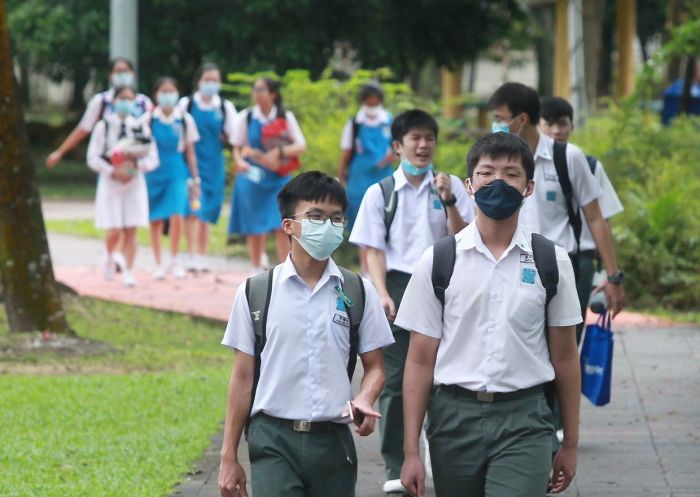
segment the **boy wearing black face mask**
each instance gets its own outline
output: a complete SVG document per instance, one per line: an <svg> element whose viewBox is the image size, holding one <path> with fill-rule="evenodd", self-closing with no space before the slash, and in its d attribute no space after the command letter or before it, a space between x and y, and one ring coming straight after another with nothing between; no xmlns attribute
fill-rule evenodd
<svg viewBox="0 0 700 497"><path fill-rule="evenodd" d="M534 192L534 159L525 142L518 137L504 133L487 134L469 152L467 188L477 203L476 221L456 235L454 269L444 294L444 306L438 299L432 277L434 264L445 264L445 260L433 259L433 247L424 252L410 281L398 313L396 324L412 331L404 376L404 462L400 481L414 495L425 495L425 472L419 456L419 435L426 409L428 413L427 429L435 489L438 497L465 495L524 497L544 496L550 469L553 419L544 394L544 385L555 379L564 423L564 442L553 463L552 493L563 492L575 474L578 431L580 373L574 327L581 320L572 265L564 248L552 246L551 262L560 272L556 294L548 306L549 341L545 336L545 298L544 277L539 274L532 235L517 225L522 200Z"/></svg>

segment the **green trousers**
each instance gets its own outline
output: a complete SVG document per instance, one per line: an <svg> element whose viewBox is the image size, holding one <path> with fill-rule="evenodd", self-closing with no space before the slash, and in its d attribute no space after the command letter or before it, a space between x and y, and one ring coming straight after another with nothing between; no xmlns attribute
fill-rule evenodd
<svg viewBox="0 0 700 497"><path fill-rule="evenodd" d="M298 432L266 416L257 416L251 420L248 435L248 443L252 482L252 495L256 497L326 497L330 496L354 497L357 477L357 459L353 438L348 425L339 425L326 432Z"/></svg>
<svg viewBox="0 0 700 497"><path fill-rule="evenodd" d="M380 448L385 464L386 480L399 479L404 459L403 444L403 405L402 386L405 360L407 355L410 337L410 332L392 324L392 330L395 343L384 349L385 384L378 400L378 407L382 417L380 421ZM411 275L406 273L395 271L389 271L386 278L387 289L398 310L398 308Z"/></svg>
<svg viewBox="0 0 700 497"><path fill-rule="evenodd" d="M522 398L490 403L460 396L434 387L428 413L427 434L432 465L436 497L544 497L551 467L551 439L553 428L552 414L542 393L534 393Z"/></svg>

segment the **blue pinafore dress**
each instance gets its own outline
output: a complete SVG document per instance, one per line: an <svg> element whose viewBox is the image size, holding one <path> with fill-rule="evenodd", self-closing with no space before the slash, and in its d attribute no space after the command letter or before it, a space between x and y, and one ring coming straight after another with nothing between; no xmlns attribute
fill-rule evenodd
<svg viewBox="0 0 700 497"><path fill-rule="evenodd" d="M157 146L160 166L145 175L148 193L149 209L149 220L154 221L167 219L175 215L184 215L187 204L187 183L188 172L184 152L178 150L178 146L184 133L183 118L176 119L169 123L165 123L154 117L151 123L151 130Z"/></svg>
<svg viewBox="0 0 700 497"><path fill-rule="evenodd" d="M199 173L201 179L200 190L200 198L201 206L199 210L193 211L187 206L186 216L196 216L202 221L213 224L218 221L225 196L225 160L221 138L224 116L220 108L202 109L198 106L196 100L192 100L191 113L200 135L200 140L195 143L195 149Z"/></svg>
<svg viewBox="0 0 700 497"><path fill-rule="evenodd" d="M290 181L291 175L281 176L248 159L253 166L251 172L239 174L236 178L232 195L231 208L231 215L228 230L229 234L252 235L268 233L275 230L281 229L281 220L277 200L277 196L286 183ZM247 133L249 147L264 150L261 139L264 124L253 116L249 122Z"/></svg>
<svg viewBox="0 0 700 497"><path fill-rule="evenodd" d="M390 164L381 168L375 167L385 157L391 145L391 120L387 123L383 123L378 126L368 126L359 124L356 143L352 145L357 148L355 154L349 165L348 176L346 191L348 199L348 208L347 212L348 222L348 231L352 230L363 196L368 188L394 172Z"/></svg>

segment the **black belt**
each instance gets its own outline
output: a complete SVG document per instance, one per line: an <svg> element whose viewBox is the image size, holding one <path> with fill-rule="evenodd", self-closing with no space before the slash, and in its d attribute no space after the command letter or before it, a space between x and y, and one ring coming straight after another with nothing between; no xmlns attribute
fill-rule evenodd
<svg viewBox="0 0 700 497"><path fill-rule="evenodd" d="M474 391L455 385L438 385L437 390L441 392L446 392L459 397L463 397L477 400L483 402L498 402L517 399L545 392L542 384L535 386L510 392L496 392Z"/></svg>
<svg viewBox="0 0 700 497"><path fill-rule="evenodd" d="M345 425L328 421L318 422L314 422L303 420L293 420L274 417L260 412L256 417L261 417L278 425L283 426L297 432L307 432L312 433L327 432L331 432L339 428Z"/></svg>

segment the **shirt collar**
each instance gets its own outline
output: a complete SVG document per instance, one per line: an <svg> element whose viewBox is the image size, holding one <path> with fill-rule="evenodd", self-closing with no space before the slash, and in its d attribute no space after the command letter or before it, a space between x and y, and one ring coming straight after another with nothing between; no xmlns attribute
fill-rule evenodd
<svg viewBox="0 0 700 497"><path fill-rule="evenodd" d="M395 181L394 191L398 191L405 186L410 184L403 169L400 164L397 169L393 173ZM432 170L427 172L423 178L423 180L417 189L419 191L423 190L427 186L432 185L434 174Z"/></svg>
<svg viewBox="0 0 700 497"><path fill-rule="evenodd" d="M330 257L322 275L317 285L317 289L324 284L332 277L336 277L342 284L344 280L343 276L333 259ZM280 282L295 277L302 281L303 281L299 275L292 261L290 253L282 264L279 275Z"/></svg>
<svg viewBox="0 0 700 497"><path fill-rule="evenodd" d="M457 249L467 251L475 248L485 254L488 250L485 246L478 230L476 221L471 223L456 235ZM531 244L527 232L520 226L518 226L513 236L511 243L504 253L507 254L516 246L523 252L532 253Z"/></svg>
<svg viewBox="0 0 700 497"><path fill-rule="evenodd" d="M183 118L182 112L180 108L176 105L173 110L173 111L169 116L165 116L160 106L158 106L154 109L152 113L152 117L157 119L162 122L169 123L175 120Z"/></svg>
<svg viewBox="0 0 700 497"><path fill-rule="evenodd" d="M383 106L374 118L369 118L362 108L358 111L355 118L357 123L366 125L375 126L380 124L384 124L389 122L389 114Z"/></svg>
<svg viewBox="0 0 700 497"><path fill-rule="evenodd" d="M553 139L547 136L540 133L538 143L534 155L534 161L539 157L546 160L552 160L553 154Z"/></svg>
<svg viewBox="0 0 700 497"><path fill-rule="evenodd" d="M203 98L200 91L196 91L193 96L194 100L199 108L216 108L220 107L221 103L221 99L220 95L216 94L212 96L212 99L208 103L203 101Z"/></svg>
<svg viewBox="0 0 700 497"><path fill-rule="evenodd" d="M269 113L265 116L262 111L258 105L255 105L252 111L252 117L256 119L261 121L266 122L272 121L276 117L277 113L277 109L276 104L272 106Z"/></svg>

